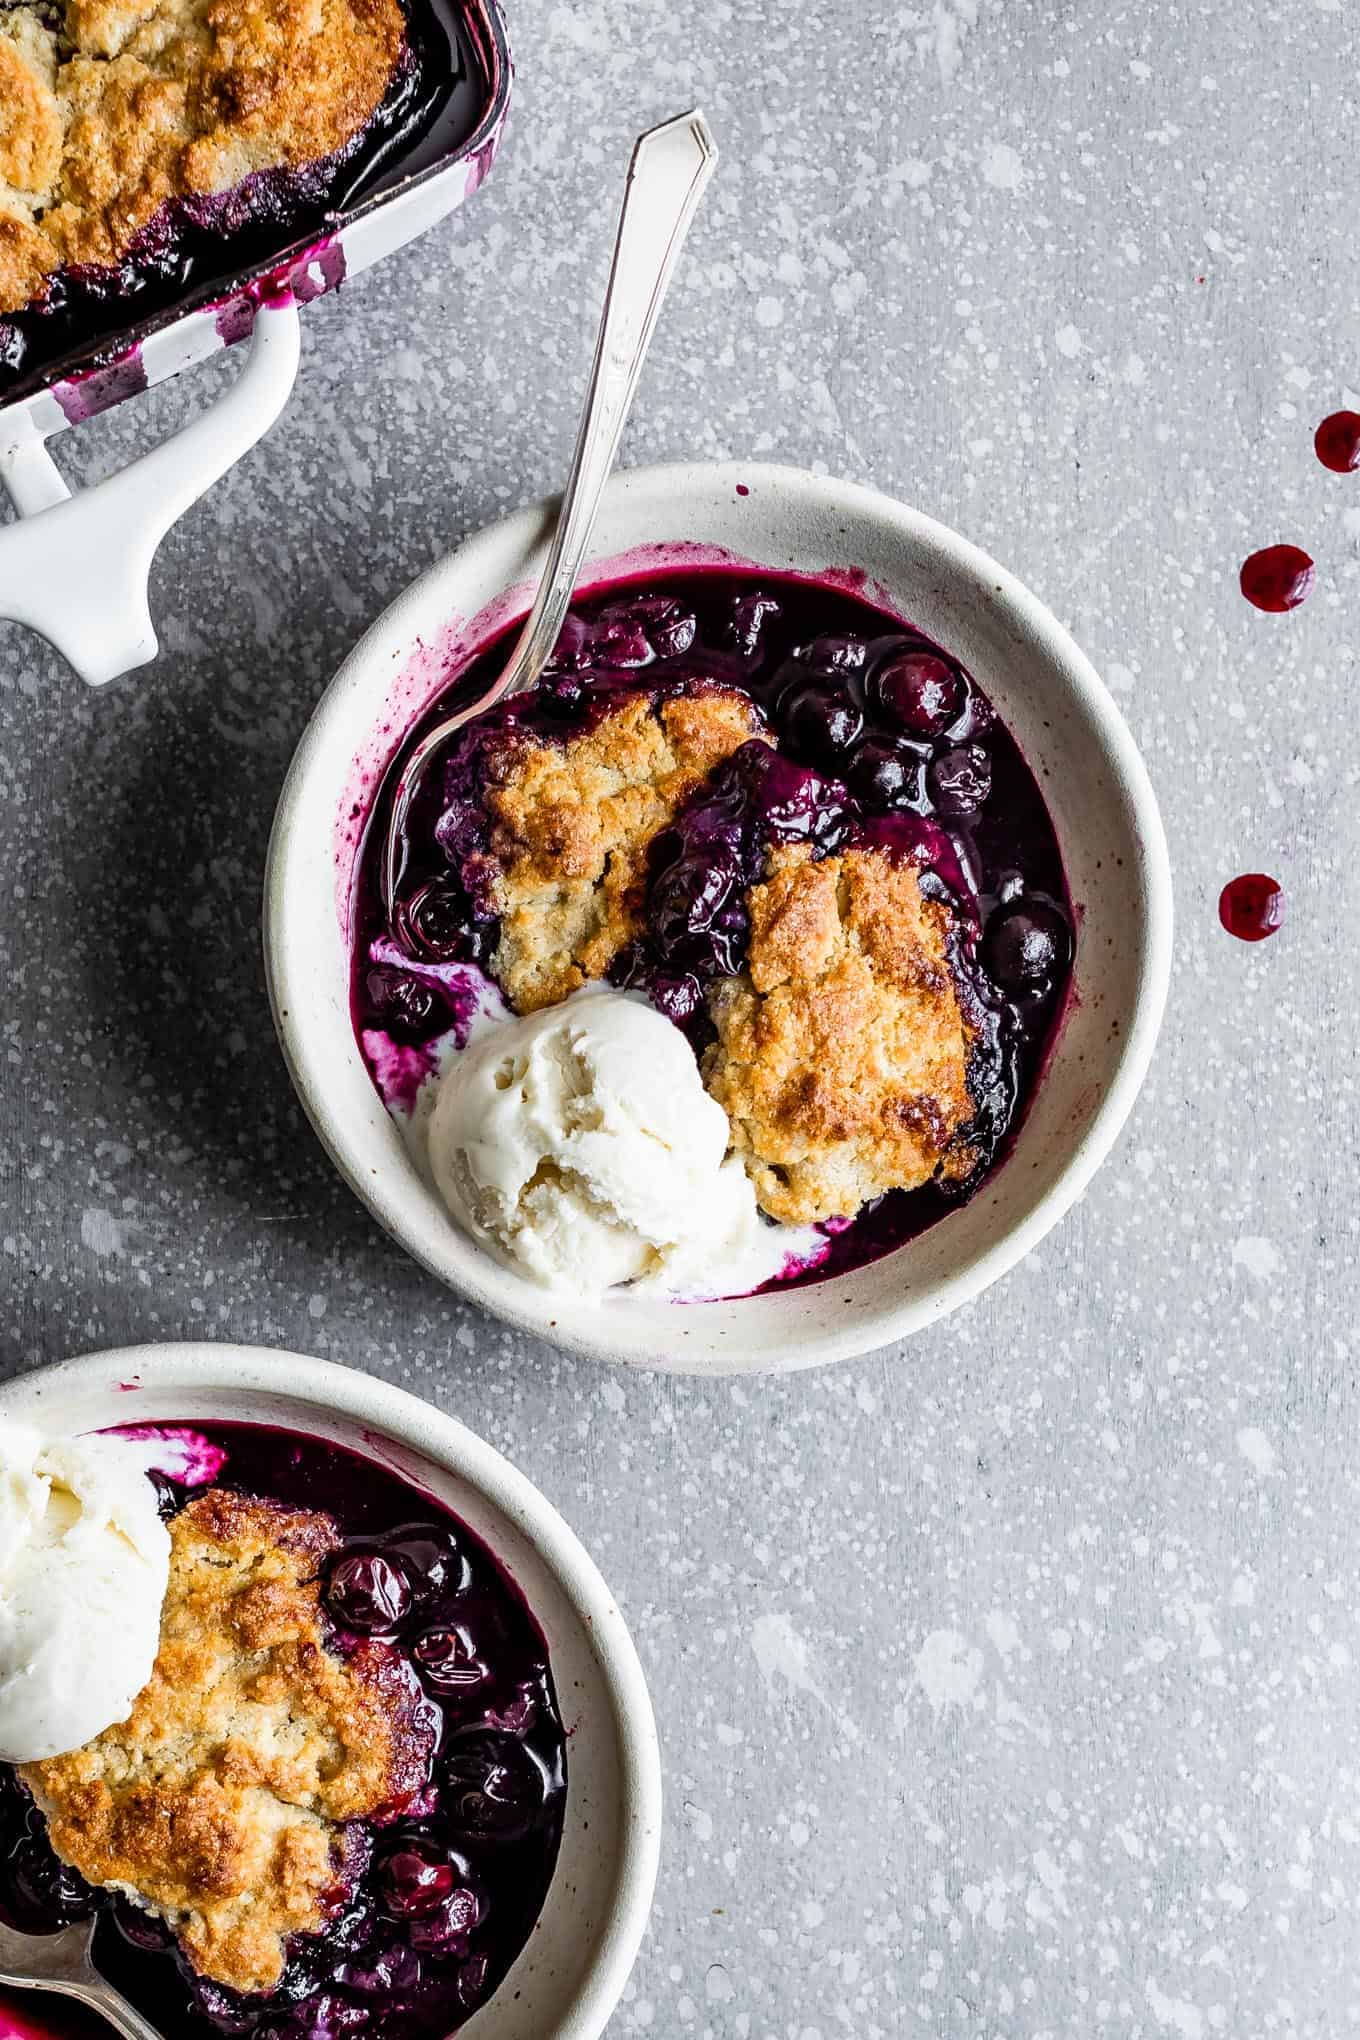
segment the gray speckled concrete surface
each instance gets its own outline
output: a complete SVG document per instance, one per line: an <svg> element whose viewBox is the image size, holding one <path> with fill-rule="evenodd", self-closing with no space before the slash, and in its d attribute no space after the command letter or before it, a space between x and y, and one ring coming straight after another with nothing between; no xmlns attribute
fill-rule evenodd
<svg viewBox="0 0 1360 2040"><path fill-rule="evenodd" d="M166 650L156 667L93 697L31 638L0 638L2 1365L18 1371L90 1346L188 1334L290 1344L372 1369L454 1410L527 1469L583 1533L622 1597L651 1676L665 1745L670 1811L655 1923L614 2030L748 2040L914 2035L1329 2039L1360 2028L1360 1562L1357 1364L1356 694L1360 487L1315 462L1312 429L1360 385L1356 251L1358 22L1351 0L759 0L517 0L518 96L491 185L450 225L308 314L299 392L275 433L170 537L153 579ZM1181 916L1172 1003L1155 1071L1129 1130L1082 1206L1017 1274L910 1347L783 1384L702 1385L578 1365L502 1331L430 1285L341 1188L294 1104L273 1043L257 953L258 893L270 808L311 703L366 621L459 535L554 484L568 450L628 136L697 96L727 151L649 364L625 457L765 454L876 482L962 528L1022 574L1070 624L1119 692L1165 802ZM1243 554L1280 538L1316 554L1317 592L1293 617L1258 616L1235 587ZM83 430L60 450L71 471L94 473L201 400L187 381ZM1221 934L1216 892L1240 868L1276 871L1291 895L1286 931L1254 950Z"/></svg>

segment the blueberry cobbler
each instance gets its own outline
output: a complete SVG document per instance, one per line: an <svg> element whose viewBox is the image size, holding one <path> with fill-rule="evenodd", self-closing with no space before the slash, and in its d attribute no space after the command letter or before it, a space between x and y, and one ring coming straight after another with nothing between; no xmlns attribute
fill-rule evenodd
<svg viewBox="0 0 1360 2040"><path fill-rule="evenodd" d="M1014 741L968 673L942 649L855 592L793 578L705 568L614 586L579 603L538 688L468 725L426 777L410 818L408 856L390 926L378 881L389 791L370 817L356 887L353 998L356 1029L374 1078L457 1220L524 1273L582 1291L638 1283L688 1298L824 1278L883 1254L970 1196L998 1160L1039 1072L1069 984L1072 924L1057 841L1040 792ZM454 702L480 694L506 656L503 642L483 653L411 731L412 743Z"/></svg>
<svg viewBox="0 0 1360 2040"><path fill-rule="evenodd" d="M278 255L299 236L319 232L415 138L450 111L475 60L466 28L449 13L454 0L0 0L0 397L28 387L38 370L96 338L178 303L215 274Z"/></svg>
<svg viewBox="0 0 1360 2040"><path fill-rule="evenodd" d="M106 1468L119 1439L43 1442L16 1426L0 1443L0 1472L34 1492L5 1596L20 1612L0 1651L0 1750L56 1752L0 1768L0 1918L35 1934L95 1916L95 1963L169 2037L254 2036L254 2040L333 2040L372 2033L388 2040L441 2040L490 1996L534 1929L557 1857L565 1794L564 1737L542 1636L517 1590L480 1541L423 1493L344 1449L280 1430L229 1425L163 1436L146 1455L170 1466L138 1524L126 1469ZM96 1623L106 1560L133 1630L148 1583L155 1620L142 1684L102 1695L103 1659L88 1659L103 1729L75 1747L66 1680L51 1675L80 1624ZM69 1553L53 1577L53 1517ZM44 2012L43 2032L67 2030Z"/></svg>

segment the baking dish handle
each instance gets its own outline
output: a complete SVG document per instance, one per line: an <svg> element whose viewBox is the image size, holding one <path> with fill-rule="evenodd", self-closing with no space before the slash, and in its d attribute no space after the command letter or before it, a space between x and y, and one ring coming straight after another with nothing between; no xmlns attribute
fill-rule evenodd
<svg viewBox="0 0 1360 2040"><path fill-rule="evenodd" d="M153 659L158 649L148 603L148 579L155 552L171 525L268 430L284 407L296 376L300 346L298 307L290 296L260 305L245 369L211 407L127 468L72 496L38 430L6 440L4 419L0 417L0 476L20 516L0 529L0 617L23 623L49 640L90 685L103 684Z"/></svg>

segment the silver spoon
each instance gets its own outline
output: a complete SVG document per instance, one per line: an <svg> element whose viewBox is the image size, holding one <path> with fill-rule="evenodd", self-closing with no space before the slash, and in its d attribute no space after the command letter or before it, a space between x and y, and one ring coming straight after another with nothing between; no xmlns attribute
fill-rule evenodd
<svg viewBox="0 0 1360 2040"><path fill-rule="evenodd" d="M164 2036L137 2012L94 1967L89 1954L95 1923L81 1922L50 1935L27 1935L0 1924L0 1986L63 1994L95 2010L125 2040L164 2040Z"/></svg>
<svg viewBox="0 0 1360 2040"><path fill-rule="evenodd" d="M395 785L382 858L381 881L385 914L390 928L407 853L406 827L413 799L431 759L457 731L499 701L536 683L556 644L591 537L603 488L613 465L623 427L674 266L699 201L717 162L717 149L702 113L695 109L640 135L632 155L586 402L553 542L532 608L503 673L477 702L442 719L405 759Z"/></svg>

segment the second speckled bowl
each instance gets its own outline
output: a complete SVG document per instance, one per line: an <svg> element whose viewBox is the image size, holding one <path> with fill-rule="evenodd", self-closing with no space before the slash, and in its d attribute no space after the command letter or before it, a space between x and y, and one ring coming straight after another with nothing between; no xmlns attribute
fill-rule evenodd
<svg viewBox="0 0 1360 2040"><path fill-rule="evenodd" d="M268 1349L198 1342L150 1345L95 1354L0 1383L0 1414L54 1433L79 1433L126 1425L247 1423L290 1429L348 1448L423 1490L468 1525L522 1592L546 1640L570 1750L564 1831L547 1898L529 1939L498 1988L459 2032L470 2040L599 2040L623 1990L649 1915L658 1864L661 1822L660 1760L651 1705L635 1649L614 1599L581 1544L546 1498L499 1454L456 1421L404 1391L350 1368ZM0 2034L9 2028L0 2005Z"/></svg>

